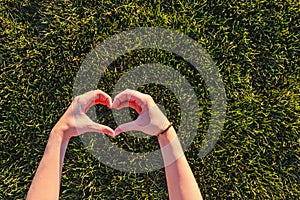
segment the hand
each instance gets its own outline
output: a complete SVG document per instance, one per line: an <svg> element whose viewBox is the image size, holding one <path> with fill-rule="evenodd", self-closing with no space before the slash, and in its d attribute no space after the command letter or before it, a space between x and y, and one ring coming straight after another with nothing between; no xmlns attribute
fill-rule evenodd
<svg viewBox="0 0 300 200"><path fill-rule="evenodd" d="M100 90L94 90L96 91L91 91L79 96L75 97L73 101L67 110L55 126L52 131L53 132L62 136L62 139L70 139L71 137L80 135L87 132L97 132L107 134L111 136L115 136L115 132L110 128L106 126L94 122L85 114L93 105L98 104L106 105L110 110L112 107L112 101L110 96Z"/></svg>
<svg viewBox="0 0 300 200"><path fill-rule="evenodd" d="M167 128L170 123L166 117L161 111L155 103L150 95L144 94L134 90L127 89L116 96L112 105L112 108L119 110L126 107L130 107L134 109L139 115L137 119L131 122L126 123L118 126L115 130L115 134L117 135L123 132L134 130L141 131L152 136L157 135Z"/></svg>

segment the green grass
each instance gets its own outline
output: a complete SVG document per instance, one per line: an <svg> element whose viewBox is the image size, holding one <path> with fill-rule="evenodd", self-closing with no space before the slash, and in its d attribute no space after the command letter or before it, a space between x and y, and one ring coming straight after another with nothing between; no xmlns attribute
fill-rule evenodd
<svg viewBox="0 0 300 200"><path fill-rule="evenodd" d="M50 131L71 102L73 85L80 66L88 53L96 46L112 35L138 27L160 27L175 30L191 37L200 43L211 55L222 76L225 86L227 98L227 109L225 125L218 142L212 152L202 159L198 158L198 151L208 126L210 114L208 92L200 74L192 69L191 65L181 58L169 52L158 50L137 50L127 54L118 59L110 66L105 78L100 81L98 87L111 94L116 83L123 73L141 64L151 62L164 64L172 67L185 76L197 93L201 112L202 120L199 125L197 137L190 148L185 152L205 199L223 199L228 198L251 199L296 199L300 197L299 178L299 142L300 113L299 98L300 85L299 50L299 2L290 0L230 1L153 1L36 1L0 0L0 92L1 127L0 138L0 199L23 199L27 192L44 150ZM61 192L61 199L167 199L167 189L163 169L143 174L121 172L103 165L86 150L78 138L74 138L70 143L66 156L63 173ZM156 101L169 98L171 106L167 110L169 116L176 122L179 110L176 106L176 97L157 84L142 86L140 90L156 96ZM149 142L141 141L143 145L139 145L138 139L124 135L112 140L124 149L140 152L157 148L155 139ZM99 121L114 127L110 111L106 111L108 117L99 117Z"/></svg>

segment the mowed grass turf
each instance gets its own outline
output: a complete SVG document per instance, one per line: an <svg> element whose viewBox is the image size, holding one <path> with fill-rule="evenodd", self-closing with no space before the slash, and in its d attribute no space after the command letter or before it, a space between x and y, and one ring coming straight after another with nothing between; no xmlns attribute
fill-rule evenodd
<svg viewBox="0 0 300 200"><path fill-rule="evenodd" d="M103 78L99 81L98 88L111 94L120 77L131 69L145 63L160 63L174 68L188 80L196 93L201 110L197 136L186 153L188 160L205 199L224 199L228 198L249 199L296 199L300 197L299 178L299 131L300 121L299 93L300 89L299 48L299 2L290 0L284 1L255 0L251 1L240 0L224 1L220 0L208 1L54 1L0 0L0 89L1 93L0 102L1 117L0 124L0 199L24 199L43 153L50 131L72 101L73 85L78 71L83 61L89 52L108 37L138 27L160 27L174 30L186 34L201 44L210 54L219 70L225 85L227 100L227 110L224 128L214 150L203 158L198 158L198 150L207 131L211 112L209 94L200 73L182 58L169 52L156 49L146 49L133 51L120 57L110 65ZM124 172L108 167L92 156L78 138L73 138L69 145L64 164L61 191L61 199L164 199L168 198L164 169L140 174ZM179 129L180 109L176 97L167 89L157 84L148 84L138 89L152 95L157 102L165 103L168 117L175 122L175 127ZM156 139L145 140L124 134L110 140L121 148L136 152L144 152L158 148ZM116 124L113 120L111 111L104 108L102 113L98 113L99 122L115 128Z"/></svg>

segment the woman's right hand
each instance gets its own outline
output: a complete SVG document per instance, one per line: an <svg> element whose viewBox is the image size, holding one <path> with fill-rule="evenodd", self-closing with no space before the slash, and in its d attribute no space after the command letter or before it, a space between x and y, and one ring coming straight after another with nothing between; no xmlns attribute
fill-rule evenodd
<svg viewBox="0 0 300 200"><path fill-rule="evenodd" d="M117 135L121 133L121 132L125 132L133 130L141 131L147 134L152 136L156 136L167 128L171 124L166 117L155 103L151 96L134 90L126 89L126 90L117 95L114 99L112 106L112 108L119 110L126 107L130 107L134 109L139 115L137 119L133 121L120 125L115 129L115 134Z"/></svg>

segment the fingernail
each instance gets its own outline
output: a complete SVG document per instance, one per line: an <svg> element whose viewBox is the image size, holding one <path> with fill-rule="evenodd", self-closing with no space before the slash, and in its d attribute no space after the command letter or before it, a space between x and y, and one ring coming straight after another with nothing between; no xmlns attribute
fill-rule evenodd
<svg viewBox="0 0 300 200"><path fill-rule="evenodd" d="M110 132L106 132L106 134L113 137L114 135L114 133L109 131Z"/></svg>

